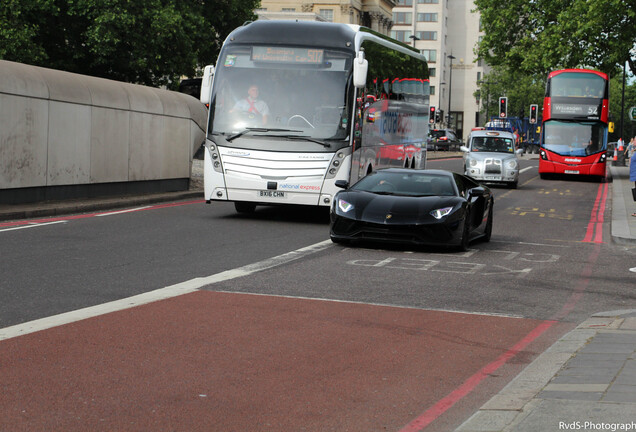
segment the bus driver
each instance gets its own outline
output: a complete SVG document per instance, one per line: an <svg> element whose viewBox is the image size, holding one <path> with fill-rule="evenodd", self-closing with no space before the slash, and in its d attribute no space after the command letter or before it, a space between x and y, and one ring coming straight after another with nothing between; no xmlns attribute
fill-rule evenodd
<svg viewBox="0 0 636 432"><path fill-rule="evenodd" d="M259 93L258 85L251 85L248 90L248 95L246 98L238 100L230 112L239 112L244 113L251 119L261 119L261 122L264 126L267 122L270 112L268 105L263 101L258 99Z"/></svg>

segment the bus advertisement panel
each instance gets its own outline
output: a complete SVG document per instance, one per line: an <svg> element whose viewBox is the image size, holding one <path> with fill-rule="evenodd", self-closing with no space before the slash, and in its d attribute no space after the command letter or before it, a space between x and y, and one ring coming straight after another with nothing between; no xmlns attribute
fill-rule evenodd
<svg viewBox="0 0 636 432"><path fill-rule="evenodd" d="M566 174L595 176L603 179L606 174L606 169L609 108L609 83L608 76L601 72L583 69L568 69L551 72L547 81L543 112L543 127L541 132L539 173L543 179L552 174Z"/></svg>
<svg viewBox="0 0 636 432"><path fill-rule="evenodd" d="M329 206L337 190L335 180L354 181L371 170L399 162L402 167L423 168L425 160L421 143L425 140L428 124L428 71L425 59L418 51L359 26L303 21L257 21L243 26L232 32L223 45L215 68L205 68L214 71L212 86L202 88L201 100L210 106L204 165L205 201L232 201L239 212L253 211L256 205L291 204ZM367 61L369 69L387 82L385 96L353 86L354 61L360 52ZM372 77L368 74L367 87L376 88Z"/></svg>

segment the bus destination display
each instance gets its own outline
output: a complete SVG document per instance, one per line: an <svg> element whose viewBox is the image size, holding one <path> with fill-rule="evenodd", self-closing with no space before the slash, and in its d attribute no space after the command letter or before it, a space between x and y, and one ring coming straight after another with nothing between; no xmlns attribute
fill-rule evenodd
<svg viewBox="0 0 636 432"><path fill-rule="evenodd" d="M552 106L552 115L560 118L579 117L587 118L593 120L598 120L600 117L600 110L603 106L584 104L575 104L553 103Z"/></svg>
<svg viewBox="0 0 636 432"><path fill-rule="evenodd" d="M251 60L254 61L270 62L285 63L318 64L323 62L324 50L320 49L315 49L288 47L272 47L256 46L252 48L252 53Z"/></svg>

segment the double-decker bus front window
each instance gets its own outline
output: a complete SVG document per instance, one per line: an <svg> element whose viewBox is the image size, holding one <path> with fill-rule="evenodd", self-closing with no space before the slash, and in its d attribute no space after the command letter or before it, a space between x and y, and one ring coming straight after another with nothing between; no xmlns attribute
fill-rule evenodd
<svg viewBox="0 0 636 432"><path fill-rule="evenodd" d="M544 140L543 147L548 150L562 156L586 156L606 150L606 128L604 124L600 123L587 122L583 123L576 123L557 121L553 121L544 123Z"/></svg>
<svg viewBox="0 0 636 432"><path fill-rule="evenodd" d="M270 46L240 46L227 46L218 64L210 108L210 130L212 134L222 134L226 136L234 136L255 127L259 135L294 135L317 139L345 140L349 131L349 111L347 99L347 88L352 62L352 54L329 49ZM289 140L291 150L298 142Z"/></svg>

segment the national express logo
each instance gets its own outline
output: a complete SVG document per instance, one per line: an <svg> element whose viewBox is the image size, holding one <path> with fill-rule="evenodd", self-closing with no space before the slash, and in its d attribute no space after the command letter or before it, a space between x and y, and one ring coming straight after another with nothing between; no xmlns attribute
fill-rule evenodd
<svg viewBox="0 0 636 432"><path fill-rule="evenodd" d="M279 189L293 190L312 191L320 191L320 186L305 185L295 184L279 184Z"/></svg>

